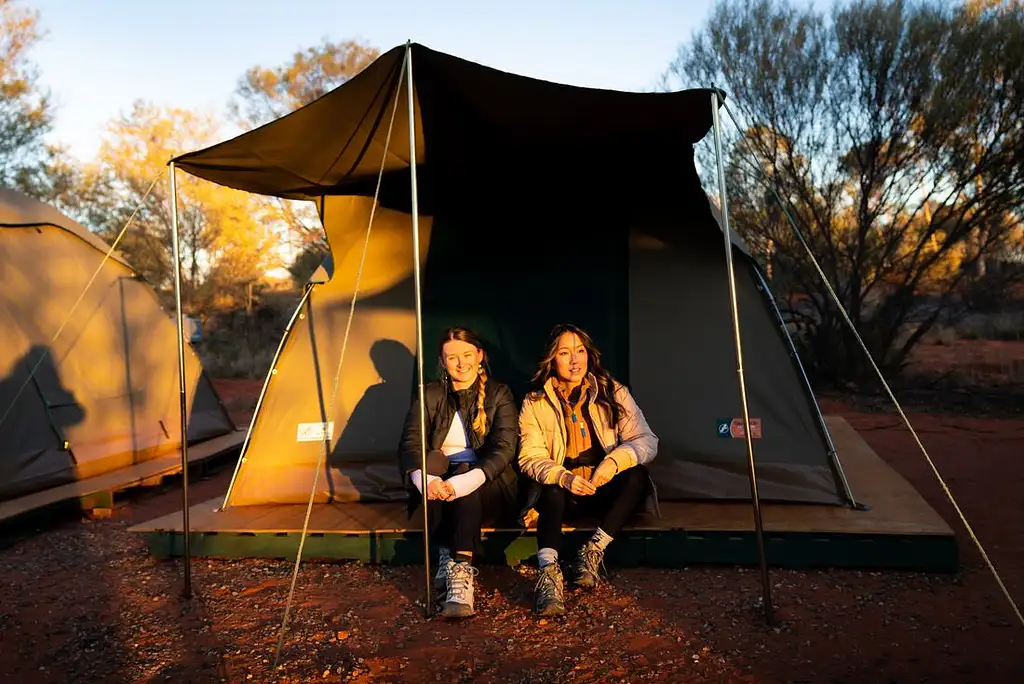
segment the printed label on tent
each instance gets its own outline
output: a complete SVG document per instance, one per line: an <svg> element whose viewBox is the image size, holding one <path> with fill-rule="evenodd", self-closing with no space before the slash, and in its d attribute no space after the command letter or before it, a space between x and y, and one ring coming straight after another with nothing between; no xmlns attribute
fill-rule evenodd
<svg viewBox="0 0 1024 684"><path fill-rule="evenodd" d="M332 439L333 435L334 424L332 420L331 422L325 424L320 422L310 423L298 423L296 442L319 442Z"/></svg>
<svg viewBox="0 0 1024 684"><path fill-rule="evenodd" d="M722 438L745 439L744 422L742 418L721 418L717 420L717 435ZM751 439L760 439L762 435L761 418L750 418L751 430Z"/></svg>

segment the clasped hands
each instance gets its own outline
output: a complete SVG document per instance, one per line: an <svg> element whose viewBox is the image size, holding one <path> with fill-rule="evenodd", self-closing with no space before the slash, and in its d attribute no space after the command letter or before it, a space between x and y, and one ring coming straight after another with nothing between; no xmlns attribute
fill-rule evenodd
<svg viewBox="0 0 1024 684"><path fill-rule="evenodd" d="M608 458L604 458L594 470L589 479L568 471L561 485L571 493L580 496L594 495L599 487L611 480L619 472L616 463Z"/></svg>
<svg viewBox="0 0 1024 684"><path fill-rule="evenodd" d="M430 481L427 486L427 497L429 500L452 501L456 496L455 488L446 480L438 478Z"/></svg>

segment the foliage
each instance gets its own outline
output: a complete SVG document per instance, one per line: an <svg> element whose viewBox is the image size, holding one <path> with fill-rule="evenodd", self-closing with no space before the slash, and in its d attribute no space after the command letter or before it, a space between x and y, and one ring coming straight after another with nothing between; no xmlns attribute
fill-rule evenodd
<svg viewBox="0 0 1024 684"><path fill-rule="evenodd" d="M871 374L864 355L838 312L793 227L800 232L883 371L899 371L913 347L941 317L948 320L981 289L1007 288L1021 269L1004 268L1001 259L1020 244L1024 170L1020 162L1024 149L1024 12L1018 2L1002 2L996 8L956 7L940 1L858 0L836 4L830 14L782 0L726 0L717 4L707 23L679 53L665 80L687 87L723 86L729 96L722 121L735 115L739 130L723 129L730 211L735 226L771 265L777 293L784 293L806 359L819 374L837 381L863 380ZM706 148L698 153L701 165L713 168L714 159Z"/></svg>
<svg viewBox="0 0 1024 684"><path fill-rule="evenodd" d="M279 66L269 67L259 65L251 67L239 81L229 105L229 112L235 122L243 128L251 129L281 117L314 101L343 84L363 70L380 55L377 49L353 40L336 42L325 40L321 44L296 52L290 60ZM260 200L269 219L298 240L301 257L312 246L313 251L326 246L326 238L314 207L310 202L300 202L268 197Z"/></svg>
<svg viewBox="0 0 1024 684"><path fill-rule="evenodd" d="M60 149L46 144L45 137L51 129L53 112L49 96L39 85L37 69L29 58L29 53L41 38L38 13L27 9L16 0L0 0L0 186L15 187L46 200L64 192L71 177L68 168L59 161Z"/></svg>
<svg viewBox="0 0 1024 684"><path fill-rule="evenodd" d="M329 255L329 250L322 244L311 244L298 254L288 269L295 287L300 289L305 285L316 270Z"/></svg>
<svg viewBox="0 0 1024 684"><path fill-rule="evenodd" d="M276 67L252 66L236 86L235 96L229 106L234 118L247 127L255 127L281 117L319 98L346 82L365 68L380 55L377 49L352 40L337 42L326 40L321 44L295 53L289 62Z"/></svg>
<svg viewBox="0 0 1024 684"><path fill-rule="evenodd" d="M95 162L81 171L77 201L80 216L109 242L116 240L133 214L132 224L119 240L118 247L146 280L163 293L172 293L172 250L171 217L167 162L180 152L210 144L218 139L216 124L212 117L181 109L164 109L138 101L130 113L111 123ZM249 283L256 282L273 263L273 240L261 224L259 208L250 195L176 173L179 231L182 255L182 297L187 309L196 310L239 306L245 302Z"/></svg>

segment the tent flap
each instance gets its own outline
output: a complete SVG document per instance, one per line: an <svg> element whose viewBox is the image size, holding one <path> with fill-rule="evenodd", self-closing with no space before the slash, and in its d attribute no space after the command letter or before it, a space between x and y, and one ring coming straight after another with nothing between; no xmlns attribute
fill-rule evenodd
<svg viewBox="0 0 1024 684"><path fill-rule="evenodd" d="M569 86L503 72L415 44L411 46L417 115L417 165L442 164L449 168L486 165L518 167L533 165L539 173L549 168L548 160L559 160L558 173L577 171L617 175L623 173L621 150L644 147L652 158L671 159L702 138L711 127L710 91L700 89L669 93L635 93ZM396 88L399 102L383 171L394 171L409 166L407 87L398 87L406 48L402 46L389 50L352 79L312 103L260 127L219 144L174 158L175 165L191 174L233 188L261 194L300 199L353 192L354 187L379 175ZM593 160L579 157L580 150L600 150L605 147L605 168L594 168Z"/></svg>

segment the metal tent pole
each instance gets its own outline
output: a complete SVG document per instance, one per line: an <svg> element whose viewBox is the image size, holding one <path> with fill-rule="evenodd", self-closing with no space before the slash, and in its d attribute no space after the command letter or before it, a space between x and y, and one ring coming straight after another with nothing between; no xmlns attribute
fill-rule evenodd
<svg viewBox="0 0 1024 684"><path fill-rule="evenodd" d="M191 567L190 560L190 534L188 480L188 450L187 407L182 305L181 294L180 259L176 186L176 168L173 161L169 165L170 184L171 222L173 249L173 265L176 317L179 384L179 401L181 440L182 494L182 520L184 575L184 594L187 599L192 597Z"/></svg>
<svg viewBox="0 0 1024 684"><path fill-rule="evenodd" d="M747 446L749 478L761 575L765 616L769 624L773 622L773 610L763 532L763 523L757 486L756 471L743 366L743 358L735 279L732 255L732 244L729 224L724 165L721 146L721 137L719 115L719 97L717 91L711 91L711 105L713 120L715 150L717 166L726 262L737 365L737 371L744 425L744 434Z"/></svg>
<svg viewBox="0 0 1024 684"><path fill-rule="evenodd" d="M221 506L221 510L226 510L230 504L232 490L240 473L241 465L245 461L257 420L259 416L268 391L270 382L283 351L284 347L288 342L296 322L307 303L313 289L313 285L306 285L299 302L287 324L274 355L266 375L251 418L235 467Z"/></svg>
<svg viewBox="0 0 1024 684"><path fill-rule="evenodd" d="M412 65L411 40L406 44L406 74L409 129L411 196L411 204L415 297L417 369L419 418L421 453L421 479L423 519L425 584L425 599L424 612L428 618L431 614L431 578L430 573L428 505L427 494L426 423L424 389L423 337L419 231L415 120L414 87Z"/></svg>
<svg viewBox="0 0 1024 684"><path fill-rule="evenodd" d="M765 297L771 306L781 330L789 346L791 355L802 378L804 387L813 406L823 435L828 448L828 455L838 475L840 482L851 508L858 510L868 510L867 506L857 501L849 484L830 433L826 422L795 344L776 302L774 295L758 267L752 268L757 277Z"/></svg>

